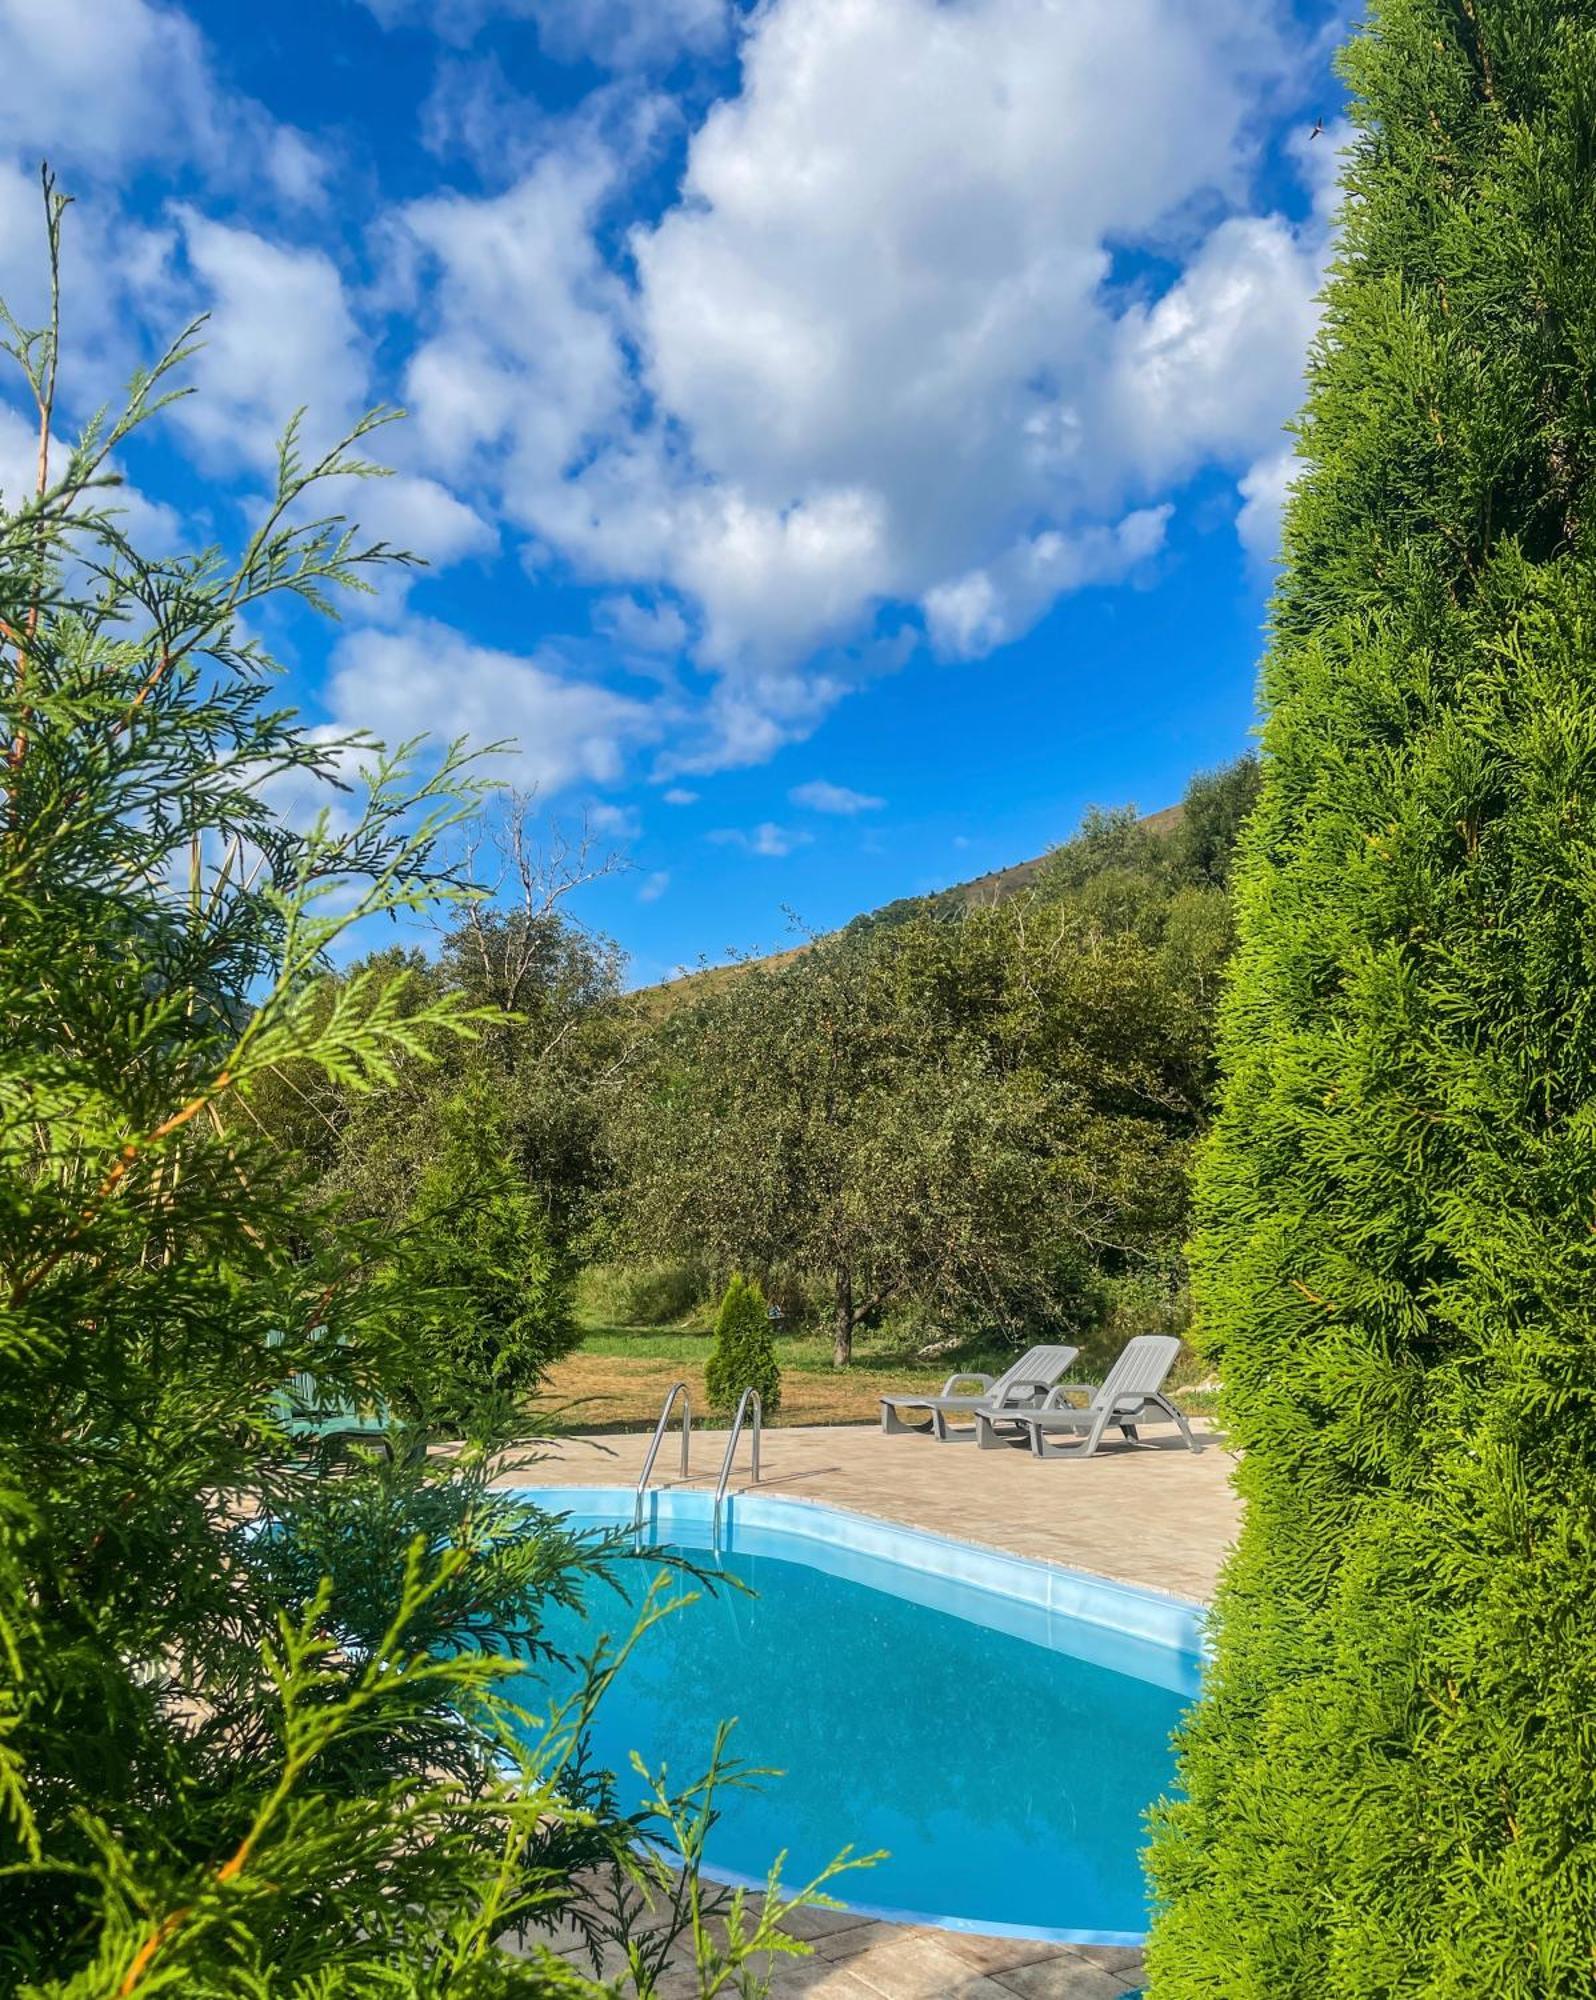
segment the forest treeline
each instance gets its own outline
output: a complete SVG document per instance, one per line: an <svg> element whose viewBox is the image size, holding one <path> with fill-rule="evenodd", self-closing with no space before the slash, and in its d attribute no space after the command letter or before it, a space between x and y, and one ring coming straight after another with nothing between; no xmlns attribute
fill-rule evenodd
<svg viewBox="0 0 1596 2000"><path fill-rule="evenodd" d="M926 898L709 981L627 994L621 954L570 917L565 891L581 868L536 858L517 808L500 829L505 864L491 899L461 906L437 950L393 948L327 980L324 1008L354 979L389 983L401 1011L451 1001L479 1015L478 1037L402 1058L384 1089L353 1091L323 1071L286 1064L250 1108L282 1144L312 1161L342 1220L368 1225L374 1260L413 1273L419 1296L455 1295L461 1310L440 1315L436 1360L415 1392L429 1419L446 1423L487 1391L520 1395L580 1337L572 1306L579 1285L591 1312L625 1324L668 1323L706 1309L734 1269L757 1277L790 1328L825 1329L843 1366L860 1329L894 1322L912 1345L942 1351L1057 1327L1086 1347L1150 1326L1182 1330L1187 1315L1183 1252L1191 1152L1211 1112L1215 1005L1233 934L1228 874L1258 776L1250 756L1192 782L1179 814L1143 822L1132 809L1093 812L1020 894L975 908Z"/></svg>

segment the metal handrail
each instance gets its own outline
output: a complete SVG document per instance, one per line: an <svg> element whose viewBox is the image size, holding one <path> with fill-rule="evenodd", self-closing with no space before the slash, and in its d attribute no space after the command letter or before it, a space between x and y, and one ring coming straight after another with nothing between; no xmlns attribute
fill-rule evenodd
<svg viewBox="0 0 1596 2000"><path fill-rule="evenodd" d="M758 1483L760 1474L760 1442L762 1422L762 1400L756 1388L750 1386L742 1393L727 1444L714 1499L713 1532L717 1545L723 1503L731 1472L736 1447L750 1402L753 1406L754 1416L752 1435L752 1483Z"/></svg>
<svg viewBox="0 0 1596 2000"><path fill-rule="evenodd" d="M645 1492L677 1396L681 1397L684 1411L682 1433L680 1474L685 1479L689 1473L690 1436L692 1419L690 1395L686 1381L678 1380L669 1388L637 1484L635 1494L633 1528L641 1527Z"/></svg>

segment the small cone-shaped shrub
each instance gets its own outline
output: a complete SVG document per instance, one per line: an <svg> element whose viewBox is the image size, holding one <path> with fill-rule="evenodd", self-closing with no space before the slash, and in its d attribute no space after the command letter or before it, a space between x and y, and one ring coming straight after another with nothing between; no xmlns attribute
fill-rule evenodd
<svg viewBox="0 0 1596 2000"><path fill-rule="evenodd" d="M1218 1603L1216 1659L1182 1745L1181 1798L1161 1813L1151 1860L1161 1905L1149 1954L1155 2000L1544 2000L1596 1991L1596 476L1596 8L1554 0L1380 0L1345 61L1359 127L1322 345L1314 361L1265 679L1264 781L1241 872L1240 947L1223 1038L1225 1105L1199 1181L1197 1295L1248 1512Z"/></svg>
<svg viewBox="0 0 1596 2000"><path fill-rule="evenodd" d="M711 1405L718 1410L733 1412L744 1390L751 1387L759 1392L763 1414L769 1416L780 1404L780 1376L764 1294L759 1284L733 1272L718 1311L713 1352L706 1367L706 1388Z"/></svg>

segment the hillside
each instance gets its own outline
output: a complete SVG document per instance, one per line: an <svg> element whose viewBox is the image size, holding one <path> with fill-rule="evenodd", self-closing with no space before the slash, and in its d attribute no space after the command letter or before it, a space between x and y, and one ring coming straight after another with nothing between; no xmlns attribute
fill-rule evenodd
<svg viewBox="0 0 1596 2000"><path fill-rule="evenodd" d="M850 930L893 925L926 911L968 908L1000 902L1032 886L1056 849L1050 849L1043 854L924 895L901 898L853 917L844 928ZM666 1009L706 996L751 966L773 967L788 962L807 947L800 945L790 950L703 968L637 991L642 1003ZM1177 803L1144 816L1140 823L1150 833L1164 835L1173 832L1183 819L1184 807Z"/></svg>

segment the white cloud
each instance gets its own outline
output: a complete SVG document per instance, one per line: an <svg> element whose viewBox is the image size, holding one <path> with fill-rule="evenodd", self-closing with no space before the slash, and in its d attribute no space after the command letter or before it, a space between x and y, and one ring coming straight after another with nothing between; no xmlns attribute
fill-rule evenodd
<svg viewBox="0 0 1596 2000"><path fill-rule="evenodd" d="M514 11L530 14L538 24L542 46L558 61L589 59L611 69L648 66L667 61L685 50L703 54L717 50L727 38L731 16L726 0L520 0Z"/></svg>
<svg viewBox="0 0 1596 2000"><path fill-rule="evenodd" d="M725 41L731 16L727 0L365 0L368 7L386 27L413 21L422 22L446 40L465 44L495 17L535 22L543 50L559 62L590 61L613 70L665 62L684 51L710 53Z"/></svg>
<svg viewBox="0 0 1596 2000"><path fill-rule="evenodd" d="M428 293L437 329L415 354L407 371L406 394L423 445L434 464L455 469L497 451L508 510L526 526L542 530L544 510L565 473L612 430L631 396L620 326L627 312L624 288L602 258L591 234L604 202L615 190L621 162L598 138L575 137L567 150L546 153L535 169L504 194L483 200L444 194L412 204L402 214L399 227L442 279Z"/></svg>
<svg viewBox="0 0 1596 2000"><path fill-rule="evenodd" d="M849 816L881 808L885 803L884 799L835 784L823 779L815 779L796 786L789 793L790 800L794 803L820 813Z"/></svg>
<svg viewBox="0 0 1596 2000"><path fill-rule="evenodd" d="M627 650L651 654L676 654L688 647L690 635L687 623L675 605L665 601L650 606L629 595L604 599L595 612L595 625Z"/></svg>
<svg viewBox="0 0 1596 2000"><path fill-rule="evenodd" d="M660 721L648 707L569 673L555 654L523 656L483 647L440 623L412 619L400 633L364 629L350 633L335 648L331 677L324 697L339 728L366 730L390 744L421 734L463 736L478 746L509 740L513 747L492 766L523 788L553 793L578 780L607 784L621 776L627 749L657 735Z"/></svg>
<svg viewBox="0 0 1596 2000"><path fill-rule="evenodd" d="M321 249L279 243L245 227L217 222L186 205L174 210L196 296L209 313L192 373L196 392L175 405L175 417L211 461L265 470L274 464L278 438L295 410L304 405L303 454L307 461L345 431L371 402L370 356L337 267ZM382 477L330 486L314 497L316 509L347 512L366 540L381 540L439 567L496 550L498 531L436 478L401 469ZM402 606L409 572L392 571L382 586L381 607L390 614ZM402 425L377 435L367 453L380 459L389 448L414 451Z"/></svg>
<svg viewBox="0 0 1596 2000"><path fill-rule="evenodd" d="M609 839L635 840L641 832L641 822L637 809L600 800L587 806L584 816L587 827L592 833Z"/></svg>
<svg viewBox="0 0 1596 2000"><path fill-rule="evenodd" d="M1296 229L1279 216L1230 218L1211 233L1176 283L1150 307L1132 306L1115 328L1111 395L1116 438L1151 482L1181 477L1205 460L1246 461L1279 439L1284 422L1300 401L1303 369L1318 316L1315 300L1326 246L1320 228Z"/></svg>
<svg viewBox="0 0 1596 2000"><path fill-rule="evenodd" d="M1319 131L1314 128L1296 134L1288 147L1313 197L1312 220L1294 232L1298 257L1311 291L1322 281L1334 247L1336 206L1340 196L1339 183L1354 136L1350 122L1343 118ZM1264 449L1237 483L1242 502L1235 521L1239 538L1255 564L1271 564L1279 554L1282 516L1292 483L1305 468L1292 446L1276 444L1273 449ZM1317 323L1317 305L1310 305L1306 316L1309 335ZM1292 310L1276 302L1276 312Z"/></svg>
<svg viewBox="0 0 1596 2000"><path fill-rule="evenodd" d="M988 567L974 570L926 593L925 606L928 632L937 651L952 657L971 657L985 654L1022 632L1062 593L1091 584L1118 580L1161 548L1172 508L1167 505L1134 511L1111 528L1091 526L1069 535L1052 529L1019 542Z"/></svg>
<svg viewBox="0 0 1596 2000"><path fill-rule="evenodd" d="M37 482L38 429L36 421L30 422L21 412L6 404L0 404L0 503L8 511L13 511L33 496Z"/></svg>
<svg viewBox="0 0 1596 2000"><path fill-rule="evenodd" d="M1243 502L1237 516L1237 532L1245 548L1258 563L1272 563L1280 551L1282 515L1291 484L1305 468L1293 450L1287 449L1255 463L1238 483Z"/></svg>
<svg viewBox="0 0 1596 2000"><path fill-rule="evenodd" d="M813 836L806 831L785 828L775 823L766 821L749 830L720 828L705 837L717 844L738 846L751 854L767 858L785 858L798 847L811 843Z"/></svg>
<svg viewBox="0 0 1596 2000"><path fill-rule="evenodd" d="M716 678L700 739L666 760L674 772L758 761L807 732L861 678L880 607L918 604L941 651L973 656L1015 638L1063 592L1122 576L1162 544L1170 490L1205 462L1245 468L1271 449L1295 402L1325 239L1325 147L1299 161L1317 196L1307 223L1233 213L1204 233L1195 222L1244 198L1261 111L1290 64L1267 7L1245 0L768 0L746 17L740 90L712 107L690 141L678 200L629 239L635 278L608 253L619 196L655 141L657 115L638 97L631 126L595 115L568 121L508 192L479 200L450 195L411 205L402 225L424 275L427 330L405 383L431 464L443 477L469 466L532 539L535 561L564 560L584 579L672 592L685 603L684 640ZM1159 297L1115 291L1113 250L1141 245L1175 260L1179 273Z"/></svg>
<svg viewBox="0 0 1596 2000"><path fill-rule="evenodd" d="M515 88L496 53L483 55L446 57L438 63L432 88L420 111L420 135L423 148L443 160L461 156L471 163L486 184L502 186L525 171L546 141L549 118L536 98Z"/></svg>
<svg viewBox="0 0 1596 2000"><path fill-rule="evenodd" d="M364 539L385 540L393 547L420 557L431 566L443 567L470 556L491 554L498 546L498 534L477 512L435 480L397 471L387 477L364 480L357 488L345 491L335 502L358 521Z"/></svg>
<svg viewBox="0 0 1596 2000"><path fill-rule="evenodd" d="M262 122L261 141L267 175L281 197L291 206L310 208L319 207L327 198L327 182L332 170L332 162L306 135L291 127Z"/></svg>
<svg viewBox="0 0 1596 2000"><path fill-rule="evenodd" d="M301 765L272 771L257 779L256 788L262 799L271 805L276 815L297 829L306 830L325 813L329 831L340 835L352 831L359 820L359 802L369 790L363 775L376 763L372 746L351 747L341 741L352 732L347 726L324 724L307 728L306 736L329 752L327 764L314 770Z"/></svg>
<svg viewBox="0 0 1596 2000"><path fill-rule="evenodd" d="M312 449L325 444L342 429L363 399L368 369L363 344L335 265L322 250L278 244L247 228L220 223L185 205L175 210L189 264L211 316L201 335L203 346L195 368L196 393L174 406L177 419L204 445L230 458L269 465L282 427L300 404L309 404L306 435Z"/></svg>
<svg viewBox="0 0 1596 2000"><path fill-rule="evenodd" d="M675 807L684 807L696 803L699 797L697 792L678 786L673 786L666 789L662 795L664 802Z"/></svg>
<svg viewBox="0 0 1596 2000"><path fill-rule="evenodd" d="M320 201L327 164L308 137L272 120L257 102L224 89L215 76L203 37L180 9L139 0L0 0L0 74L8 83L0 98L0 146L65 165L107 172L132 161L193 159L222 178L264 187L291 204Z"/></svg>
<svg viewBox="0 0 1596 2000"><path fill-rule="evenodd" d="M763 763L787 742L806 738L848 690L849 682L819 669L795 667L787 671L756 671L723 677L697 719L697 730L659 762L660 776L713 772L728 767Z"/></svg>
<svg viewBox="0 0 1596 2000"><path fill-rule="evenodd" d="M207 145L213 121L212 89L203 42L193 23L182 14L135 0L0 0L0 72L9 80L0 107L0 142L30 152L57 152L64 138L71 154L101 165L183 151L197 133Z"/></svg>
<svg viewBox="0 0 1596 2000"><path fill-rule="evenodd" d="M663 870L656 870L646 876L637 891L637 901L644 903L651 903L657 900L664 894L670 883L670 872Z"/></svg>
<svg viewBox="0 0 1596 2000"><path fill-rule="evenodd" d="M32 318L31 285L27 287L29 304L16 294L15 280L18 274L36 263L43 272L45 244L42 195L38 175L24 173L20 167L0 157L0 269L7 275L0 290L20 317Z"/></svg>
<svg viewBox="0 0 1596 2000"><path fill-rule="evenodd" d="M165 225L149 226L123 213L114 194L84 182L74 172L62 184L74 198L64 225L60 278L64 350L62 397L57 427L64 432L102 404L122 407L127 379L151 355L139 332L152 327L161 344L177 333L188 316L188 304L175 294L167 266L172 232ZM49 317L49 272L42 192L37 163L16 164L0 154L0 295L24 326L41 327ZM21 389L19 374L9 377Z"/></svg>
<svg viewBox="0 0 1596 2000"><path fill-rule="evenodd" d="M1106 244L1155 233L1200 189L1234 182L1243 157L1248 60L1270 58L1253 9L1235 3L1195 12L1177 0L1088 0L1066 9L1039 0L779 0L761 14L747 44L742 95L715 108L693 140L681 204L635 240L650 383L691 437L698 458L754 517L847 504L855 532L812 549L806 596L824 576L838 620L878 597L918 597L1033 531L1038 515L1057 528L1117 500L1133 470L1098 407L1114 327L1101 286L1110 266ZM741 637L753 627L765 578L720 616Z"/></svg>

